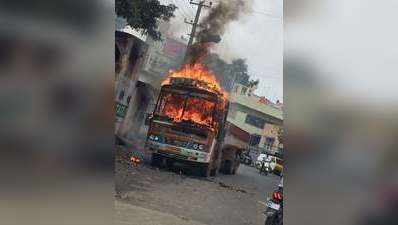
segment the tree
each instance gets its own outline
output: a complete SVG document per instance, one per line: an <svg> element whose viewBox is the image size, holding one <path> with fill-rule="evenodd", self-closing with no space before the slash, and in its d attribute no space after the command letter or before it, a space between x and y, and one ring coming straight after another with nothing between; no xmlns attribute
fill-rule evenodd
<svg viewBox="0 0 398 225"><path fill-rule="evenodd" d="M229 64L220 58L219 55L212 53L214 54L209 54L204 60L203 62L205 66L211 70L215 75L221 84L222 87L228 91L230 91L231 87L230 86L230 80L233 79L228 72L228 70Z"/></svg>
<svg viewBox="0 0 398 225"><path fill-rule="evenodd" d="M240 59L234 59L232 62L231 67L231 71L232 75L235 79L235 83L239 83L243 85L248 86L249 84L250 77L248 73L248 67L246 63L246 60L244 59L238 58Z"/></svg>
<svg viewBox="0 0 398 225"><path fill-rule="evenodd" d="M115 5L116 15L124 18L131 27L140 31L144 34L151 36L155 40L161 40L161 34L158 30L158 21L160 20L167 21L174 16L174 12L177 7L173 4L165 5L160 4L159 0L116 0Z"/></svg>
<svg viewBox="0 0 398 225"><path fill-rule="evenodd" d="M248 83L248 87L253 87L258 85L259 83L259 79L255 80L250 80Z"/></svg>
<svg viewBox="0 0 398 225"><path fill-rule="evenodd" d="M245 59L239 58L234 60L230 63L225 62L218 54L212 53L205 58L203 62L210 70L214 72L217 78L220 82L224 89L228 91L231 91L233 87L232 86L237 83L244 85L248 87L253 87L259 85L259 80L254 80L250 79L250 75L248 73L248 66Z"/></svg>

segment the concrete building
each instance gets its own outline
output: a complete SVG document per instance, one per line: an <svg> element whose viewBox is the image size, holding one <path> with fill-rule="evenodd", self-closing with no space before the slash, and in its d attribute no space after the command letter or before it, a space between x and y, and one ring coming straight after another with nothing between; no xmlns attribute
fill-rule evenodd
<svg viewBox="0 0 398 225"><path fill-rule="evenodd" d="M283 113L281 109L281 103L277 104L273 103L264 97L260 97L253 94L256 87L247 87L240 84L236 84L230 97L230 105L228 117L228 122L238 127L244 131L250 134L249 147L250 151L256 154L260 152L275 152L283 150L283 145L279 143L278 136L279 129L281 129L283 124Z"/></svg>
<svg viewBox="0 0 398 225"><path fill-rule="evenodd" d="M144 36L130 27L125 25L125 21L116 17L116 26L118 30L116 33L116 86L116 115L116 129L121 137L132 141L139 139L146 135L145 119L147 114L152 112L156 103L157 97L160 91L161 83L167 76L169 70L178 68L181 64L183 60L186 48L186 44L172 37L169 31L170 22L163 22L159 25L159 29L162 34L162 41L156 41L148 36ZM136 62L129 60L119 56L121 53L128 54L126 51L133 48L133 52L138 49L139 54ZM128 42L132 46L127 46ZM124 73L121 68L124 68ZM124 76L119 74L125 74ZM130 43L133 42L137 44Z"/></svg>
<svg viewBox="0 0 398 225"><path fill-rule="evenodd" d="M148 49L148 45L143 41L134 35L120 31L116 31L115 34L115 103L116 107L115 130L115 134L124 138L129 138L129 131L134 130L137 124L135 120L140 104L141 98L137 90L139 86L138 82L139 70Z"/></svg>
<svg viewBox="0 0 398 225"><path fill-rule="evenodd" d="M146 56L144 64L140 72L140 81L151 85L156 89L160 89L161 82L166 78L168 73L171 69L175 69L179 68L183 60L186 48L185 44L173 38L169 37L164 37L164 40L160 41L154 41L148 37L146 42L150 47Z"/></svg>
<svg viewBox="0 0 398 225"><path fill-rule="evenodd" d="M159 24L159 30L162 34L162 41L154 41L151 37L143 35L130 27L124 19L116 17L115 24L116 28L115 61L115 84L116 115L115 132L122 138L132 141L146 134L145 118L147 114L152 112L156 103L157 97L160 91L161 83L166 77L170 69L177 69L182 63L186 49L186 44L172 37L170 33L170 22L163 22Z"/></svg>
<svg viewBox="0 0 398 225"><path fill-rule="evenodd" d="M140 103L139 112L137 115L136 122L139 128L134 134L142 136L146 135L147 127L144 123L146 115L153 112L159 92L160 92L161 84L166 78L170 70L179 68L183 60L186 49L186 44L170 36L167 31L169 24L165 22L160 25L160 30L163 35L163 40L159 41L155 41L149 37L146 38L146 43L149 47L147 53L143 60L144 60L139 72L138 85L138 94L140 97Z"/></svg>

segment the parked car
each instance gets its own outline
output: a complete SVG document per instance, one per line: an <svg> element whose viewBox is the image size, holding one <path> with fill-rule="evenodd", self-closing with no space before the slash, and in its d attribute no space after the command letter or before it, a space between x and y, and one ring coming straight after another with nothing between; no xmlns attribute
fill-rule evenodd
<svg viewBox="0 0 398 225"><path fill-rule="evenodd" d="M275 167L274 165L273 170L275 174L282 175L283 169L283 159L276 157L274 157L274 162L271 163L275 163Z"/></svg>
<svg viewBox="0 0 398 225"><path fill-rule="evenodd" d="M261 170L260 169L266 167L267 168L269 167L273 173L277 174L278 175L282 175L283 169L283 159L280 158L272 155L262 154L260 154L257 159L256 163L255 164L257 169ZM264 167L263 166L264 163Z"/></svg>
<svg viewBox="0 0 398 225"><path fill-rule="evenodd" d="M252 166L253 162L253 161L249 154L247 154L243 153L242 155L241 153L241 163L251 166Z"/></svg>
<svg viewBox="0 0 398 225"><path fill-rule="evenodd" d="M259 169L261 168L262 164L264 161L268 161L268 156L265 154L261 153L257 158L255 164L256 168Z"/></svg>

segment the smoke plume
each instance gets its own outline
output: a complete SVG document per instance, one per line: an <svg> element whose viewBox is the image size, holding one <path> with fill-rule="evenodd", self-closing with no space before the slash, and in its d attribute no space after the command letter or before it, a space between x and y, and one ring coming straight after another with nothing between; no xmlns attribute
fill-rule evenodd
<svg viewBox="0 0 398 225"><path fill-rule="evenodd" d="M215 43L219 43L221 40L221 36L224 34L227 27L231 22L236 21L243 15L249 12L251 8L251 0L220 0L218 4L209 9L211 10L207 16L201 21L200 25L200 29L196 36L196 42L189 50L189 56L188 61L192 64L196 63L203 59L205 56L209 54L211 48Z"/></svg>

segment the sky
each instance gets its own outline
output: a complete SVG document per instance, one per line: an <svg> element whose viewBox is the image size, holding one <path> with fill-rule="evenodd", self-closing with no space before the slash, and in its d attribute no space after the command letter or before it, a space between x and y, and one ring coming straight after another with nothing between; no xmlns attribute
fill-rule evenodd
<svg viewBox="0 0 398 225"><path fill-rule="evenodd" d="M229 24L221 42L217 45L213 51L219 54L224 59L229 61L235 58L246 58L249 71L253 79L260 79L260 84L255 94L265 96L274 101L278 100L283 101L283 0L253 0L251 12L243 16L239 20ZM171 21L173 32L178 39L182 37L187 41L191 26L184 23L184 18L193 19L196 11L196 5L190 5L188 0L164 0L161 2L175 4L178 8L175 13L175 17ZM206 14L208 9L205 9L201 15L202 19ZM218 1L213 1L214 5Z"/></svg>
<svg viewBox="0 0 398 225"><path fill-rule="evenodd" d="M371 104L382 109L389 105L398 105L398 76L396 76L396 68L398 64L398 50L395 46L398 38L398 33L395 28L396 26L398 1L389 1L385 4L380 4L376 1L366 0L354 0L350 1L340 0L325 0L321 1L307 0L309 4L295 17L290 19L290 14L286 16L285 32L287 32L285 44L285 57L289 58L293 54L309 63L316 71L313 78L324 82L333 92L329 94L330 98L358 103Z"/></svg>

